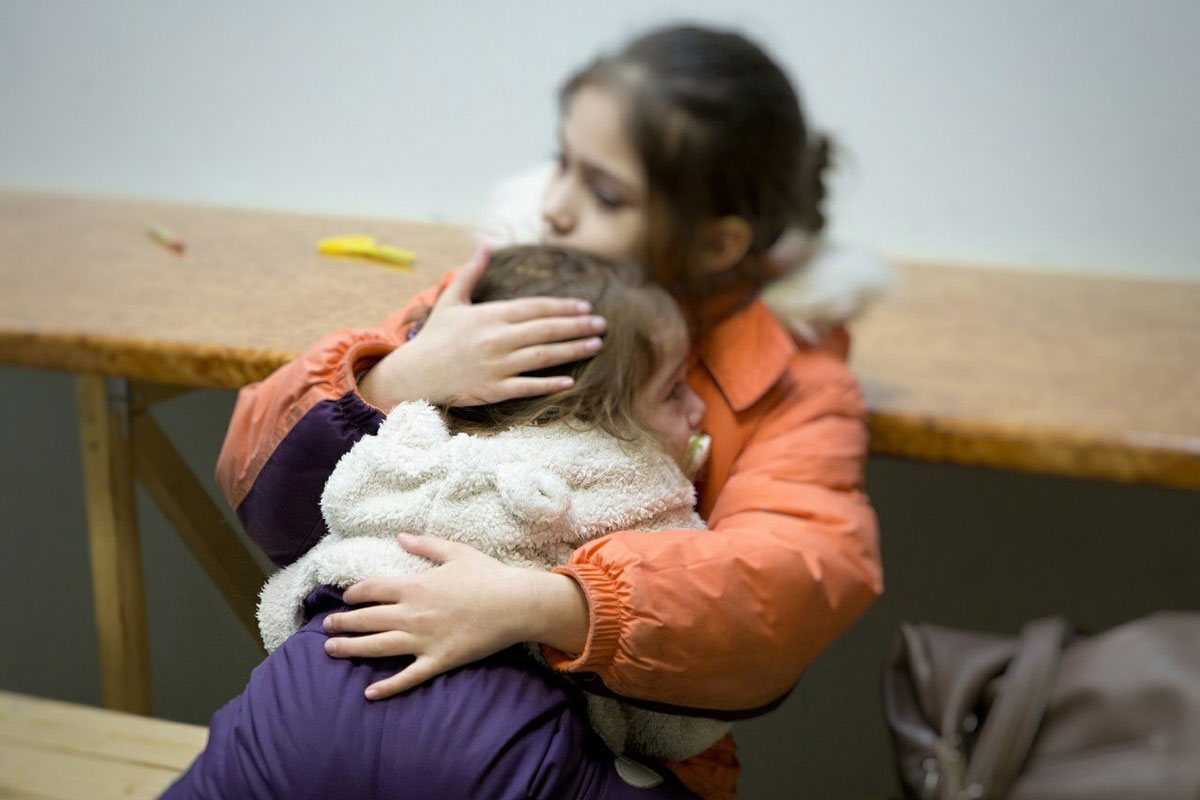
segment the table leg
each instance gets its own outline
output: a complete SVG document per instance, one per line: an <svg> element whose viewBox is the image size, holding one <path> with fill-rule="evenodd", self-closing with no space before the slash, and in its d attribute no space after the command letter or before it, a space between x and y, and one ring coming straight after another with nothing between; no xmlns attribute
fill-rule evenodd
<svg viewBox="0 0 1200 800"><path fill-rule="evenodd" d="M242 542L148 411L142 411L132 416L134 465L136 476L214 583L244 626L257 642L259 635L256 613L258 593L267 578L250 551Z"/></svg>
<svg viewBox="0 0 1200 800"><path fill-rule="evenodd" d="M151 713L151 694L144 584L135 502L128 402L128 381L87 375L77 377L77 399L81 438L95 610L98 633L103 700L108 708L147 714Z"/></svg>

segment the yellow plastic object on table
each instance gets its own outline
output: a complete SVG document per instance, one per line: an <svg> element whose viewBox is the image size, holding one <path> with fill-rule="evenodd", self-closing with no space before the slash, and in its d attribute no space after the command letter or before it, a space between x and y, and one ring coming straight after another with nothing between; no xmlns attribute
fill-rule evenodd
<svg viewBox="0 0 1200 800"><path fill-rule="evenodd" d="M359 257L381 262L391 266L410 268L415 260L415 253L391 246L379 244L374 237L366 235L351 235L325 238L318 242L318 251L325 255Z"/></svg>

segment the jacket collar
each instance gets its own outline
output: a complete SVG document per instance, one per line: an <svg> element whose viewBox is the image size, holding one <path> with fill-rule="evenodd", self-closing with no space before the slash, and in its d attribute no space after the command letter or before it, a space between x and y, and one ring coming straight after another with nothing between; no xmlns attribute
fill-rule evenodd
<svg viewBox="0 0 1200 800"><path fill-rule="evenodd" d="M698 347L699 358L713 377L734 412L740 412L752 406L780 379L798 348L792 336L761 301L757 300L715 326Z"/></svg>

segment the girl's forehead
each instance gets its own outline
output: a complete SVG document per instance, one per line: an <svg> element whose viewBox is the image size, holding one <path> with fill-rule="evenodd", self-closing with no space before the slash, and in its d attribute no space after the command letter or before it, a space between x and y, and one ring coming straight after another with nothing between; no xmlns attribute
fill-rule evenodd
<svg viewBox="0 0 1200 800"><path fill-rule="evenodd" d="M603 170L619 180L640 187L644 182L643 171L639 156L627 134L625 123L625 103L616 93L602 87L585 85L577 91L565 111L561 129L563 143L572 158L584 160L589 166Z"/></svg>

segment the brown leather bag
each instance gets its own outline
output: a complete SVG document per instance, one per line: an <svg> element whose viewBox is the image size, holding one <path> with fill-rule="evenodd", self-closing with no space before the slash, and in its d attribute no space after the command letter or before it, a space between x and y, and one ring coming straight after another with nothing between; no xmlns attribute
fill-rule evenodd
<svg viewBox="0 0 1200 800"><path fill-rule="evenodd" d="M1016 638L925 625L902 625L884 671L884 705L895 748L900 779L908 797L935 800L1010 798L1014 800L1200 799L1200 613L1161 612L1088 637L1072 635L1062 618L1041 619L1028 624Z"/></svg>

